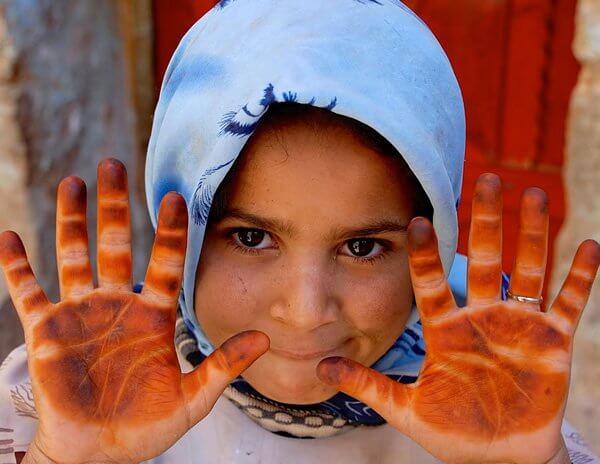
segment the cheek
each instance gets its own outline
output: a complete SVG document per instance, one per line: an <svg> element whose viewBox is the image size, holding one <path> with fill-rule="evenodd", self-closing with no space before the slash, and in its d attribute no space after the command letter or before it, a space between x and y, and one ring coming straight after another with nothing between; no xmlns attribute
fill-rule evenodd
<svg viewBox="0 0 600 464"><path fill-rule="evenodd" d="M344 284L344 298L346 309L346 315L354 326L362 332L377 339L387 339L397 337L404 326L412 308L413 294L407 266L399 266L386 272L374 273L368 279L360 278L347 278Z"/></svg>
<svg viewBox="0 0 600 464"><path fill-rule="evenodd" d="M263 293L264 279L260 272L242 267L234 263L229 263L225 260L219 260L217 264L208 259L200 267L197 278L195 293L195 309L197 318L208 337L215 345L219 345L231 336L253 327L256 321L261 319L266 308L260 297Z"/></svg>

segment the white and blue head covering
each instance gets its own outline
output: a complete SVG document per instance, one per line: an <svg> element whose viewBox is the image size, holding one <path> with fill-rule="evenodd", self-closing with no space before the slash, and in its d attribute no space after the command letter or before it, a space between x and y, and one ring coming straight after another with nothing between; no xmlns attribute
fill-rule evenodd
<svg viewBox="0 0 600 464"><path fill-rule="evenodd" d="M207 222L214 193L272 103L293 102L325 108L337 114L353 118L373 128L397 149L422 185L433 207L433 220L445 269L449 272L455 257L458 230L456 209L460 195L465 144L465 115L460 89L446 54L430 30L417 16L398 0L222 0L186 33L168 66L155 115L146 164L146 192L152 223L156 227L160 200L168 191L178 191L186 199L190 215L188 241L181 304L184 320L198 342L199 349L205 356L214 349L199 325L194 310L194 284ZM422 331L414 310L406 330L391 349L373 367L394 378L416 377L424 355ZM452 276L459 293L464 293L465 260L457 260Z"/></svg>

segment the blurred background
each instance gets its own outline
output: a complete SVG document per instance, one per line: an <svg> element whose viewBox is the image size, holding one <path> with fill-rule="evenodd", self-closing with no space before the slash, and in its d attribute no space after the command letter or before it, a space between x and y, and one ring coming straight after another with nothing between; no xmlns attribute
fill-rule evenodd
<svg viewBox="0 0 600 464"><path fill-rule="evenodd" d="M55 190L62 177L75 173L88 184L90 244L95 255L95 172L98 161L110 155L121 159L128 167L133 219L135 279L143 278L153 235L146 210L143 181L145 153L158 91L171 54L185 31L217 2L212 0L0 0L0 230L14 229L23 237L36 274L52 299L58 296L55 266ZM501 174L505 191L505 269L510 271L514 256L520 194L525 187L540 186L550 195L551 235L546 297L550 300L562 283L577 245L586 238L600 239L600 0L407 0L407 4L427 22L449 54L464 93L468 120L468 142L462 205L459 211L461 232L459 250L465 253L473 182L483 170ZM567 416L600 454L600 288L597 284L576 336L574 367ZM24 339L3 281L0 285L0 361Z"/></svg>

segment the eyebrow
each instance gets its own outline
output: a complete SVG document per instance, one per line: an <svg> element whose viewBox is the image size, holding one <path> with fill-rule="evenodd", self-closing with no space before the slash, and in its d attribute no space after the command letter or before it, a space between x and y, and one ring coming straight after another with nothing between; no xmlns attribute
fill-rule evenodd
<svg viewBox="0 0 600 464"><path fill-rule="evenodd" d="M237 208L232 208L224 211L219 221L220 222L228 218L236 218L253 225L258 228L275 232L281 235L286 235L292 237L298 233L292 223L288 221L260 216L247 212ZM383 219L356 228L350 227L340 227L336 229L329 234L329 239L338 240L346 238L375 235L388 232L406 232L408 228L407 224L395 220Z"/></svg>

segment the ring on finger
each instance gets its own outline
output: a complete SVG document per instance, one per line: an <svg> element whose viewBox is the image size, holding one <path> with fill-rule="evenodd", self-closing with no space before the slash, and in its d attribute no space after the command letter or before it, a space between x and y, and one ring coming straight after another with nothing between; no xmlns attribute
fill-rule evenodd
<svg viewBox="0 0 600 464"><path fill-rule="evenodd" d="M514 300L525 303L540 304L542 303L543 299L542 297L537 298L519 295L515 295L510 292L510 290L507 290L507 297Z"/></svg>

